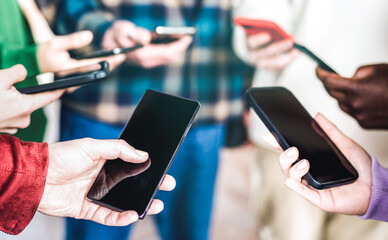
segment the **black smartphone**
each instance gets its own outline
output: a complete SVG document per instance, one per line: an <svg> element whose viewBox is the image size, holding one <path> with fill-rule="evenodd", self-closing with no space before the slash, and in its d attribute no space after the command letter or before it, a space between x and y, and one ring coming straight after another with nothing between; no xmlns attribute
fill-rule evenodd
<svg viewBox="0 0 388 240"><path fill-rule="evenodd" d="M303 53L310 57L310 58L318 64L318 66L325 70L329 72L336 73L338 73L337 72L322 60L316 55L312 52L306 47L297 43L295 43L294 42L293 47L299 50Z"/></svg>
<svg viewBox="0 0 388 240"><path fill-rule="evenodd" d="M130 210L134 210L139 214L139 218L143 219L169 167L188 131L200 106L199 102L151 90L147 90L143 96L121 134L120 139L124 140L137 149L145 151L149 153L150 160L141 164L134 164L122 161L121 159L112 160L106 162L87 194L87 198L98 204L120 212Z"/></svg>
<svg viewBox="0 0 388 240"><path fill-rule="evenodd" d="M164 44L173 42L177 40L181 37L185 35L195 35L197 31L195 27L187 26L157 26L152 32L152 38L151 43L154 44L159 44L163 43Z"/></svg>
<svg viewBox="0 0 388 240"><path fill-rule="evenodd" d="M307 159L310 163L310 171L303 177L311 186L317 189L324 189L354 182L357 178L358 174L356 170L315 121L290 91L281 87L270 87L266 88L252 88L247 90L246 95L246 100L276 139L284 151L293 145L299 149L299 159Z"/></svg>
<svg viewBox="0 0 388 240"><path fill-rule="evenodd" d="M48 82L42 83L43 84L34 85L32 80L38 79L39 83L43 76L44 78L43 74L26 78L23 82L24 82L29 86L17 89L20 92L24 94L31 94L61 89L83 85L106 79L109 75L109 66L108 62L104 61L97 64L95 64L78 68L62 71L50 74Z"/></svg>
<svg viewBox="0 0 388 240"><path fill-rule="evenodd" d="M74 52L74 51L70 53L72 58L80 60L83 59L89 59L102 57L106 57L115 55L119 54L123 54L131 52L140 48L144 46L142 44L138 44L136 45L131 47L125 48L120 48L120 47L108 50L104 49L102 50L98 50L93 52L87 53L80 53Z"/></svg>

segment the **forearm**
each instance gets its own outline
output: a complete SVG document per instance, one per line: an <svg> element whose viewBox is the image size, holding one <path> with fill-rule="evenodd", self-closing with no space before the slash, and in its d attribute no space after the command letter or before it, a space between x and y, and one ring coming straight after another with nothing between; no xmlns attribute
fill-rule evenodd
<svg viewBox="0 0 388 240"><path fill-rule="evenodd" d="M371 195L367 212L362 216L359 217L362 219L373 219L388 222L388 169L381 166L374 157L372 160L372 182Z"/></svg>
<svg viewBox="0 0 388 240"><path fill-rule="evenodd" d="M6 135L0 135L0 152L2 153L0 161L0 230L10 234L18 234L27 226L32 219L38 207L44 189L48 166L48 148L47 143L43 143L23 142L14 137Z"/></svg>

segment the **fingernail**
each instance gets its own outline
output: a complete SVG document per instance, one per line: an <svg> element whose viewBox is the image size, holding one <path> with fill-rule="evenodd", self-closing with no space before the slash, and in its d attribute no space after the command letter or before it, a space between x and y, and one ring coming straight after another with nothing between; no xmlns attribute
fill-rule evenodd
<svg viewBox="0 0 388 240"><path fill-rule="evenodd" d="M142 157L148 156L148 153L140 150L135 150L136 154L137 154Z"/></svg>
<svg viewBox="0 0 388 240"><path fill-rule="evenodd" d="M297 170L299 171L305 168L306 166L307 168L307 164L306 160L305 160L301 161L301 162L297 164Z"/></svg>
<svg viewBox="0 0 388 240"><path fill-rule="evenodd" d="M296 156L297 152L297 151L294 147L290 149L289 149L286 154L288 156L286 157L291 157Z"/></svg>

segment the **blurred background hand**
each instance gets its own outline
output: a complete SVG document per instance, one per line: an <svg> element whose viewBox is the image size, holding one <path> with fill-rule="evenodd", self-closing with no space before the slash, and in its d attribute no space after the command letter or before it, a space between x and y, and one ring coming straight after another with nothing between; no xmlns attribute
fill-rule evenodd
<svg viewBox="0 0 388 240"><path fill-rule="evenodd" d="M108 29L104 35L102 43L102 48L129 47L133 46L136 44L143 44L144 47L126 54L127 62L131 64L140 66L144 68L152 68L177 62L181 60L192 41L192 36L184 36L174 42L163 44L150 44L152 39L152 35L150 31L144 28L136 26L131 21L122 20L118 20Z"/></svg>
<svg viewBox="0 0 388 240"><path fill-rule="evenodd" d="M34 94L21 94L13 85L16 83L24 80L27 74L26 69L21 65L16 65L8 69L0 70L0 133L15 134L19 128L26 128L30 123L30 117L31 113L40 108L47 105L60 97L64 92L64 90L59 90Z"/></svg>
<svg viewBox="0 0 388 240"><path fill-rule="evenodd" d="M388 64L374 64L360 67L351 78L342 77L336 74L327 72L320 68L316 69L317 76L321 80L329 94L337 100L341 109L356 119L363 128L372 129L388 129Z"/></svg>
<svg viewBox="0 0 388 240"><path fill-rule="evenodd" d="M284 40L275 42L271 42L271 36L266 33L257 33L259 34L247 35L247 45L250 52L250 61L254 64L259 68L265 69L271 71L277 71L281 70L294 60L299 54L299 51L293 48L293 40Z"/></svg>
<svg viewBox="0 0 388 240"><path fill-rule="evenodd" d="M123 54L107 57L82 60L77 60L70 57L69 50L78 49L89 45L93 38L93 34L89 31L82 31L71 34L63 36L55 36L48 41L39 45L37 55L39 65L41 72L54 72L66 70L85 66L90 65L97 63L101 61L108 61L109 63L110 70L112 70L126 60Z"/></svg>

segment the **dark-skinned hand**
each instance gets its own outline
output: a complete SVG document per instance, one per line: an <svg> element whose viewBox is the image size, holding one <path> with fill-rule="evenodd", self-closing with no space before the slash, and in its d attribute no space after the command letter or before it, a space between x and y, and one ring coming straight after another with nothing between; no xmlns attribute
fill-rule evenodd
<svg viewBox="0 0 388 240"><path fill-rule="evenodd" d="M333 73L330 73L318 67L316 70L317 77L321 80L329 94L337 100L341 109L356 119L363 128L370 129L388 129L388 64L376 64L372 65L361 66L352 77L346 78Z"/></svg>

